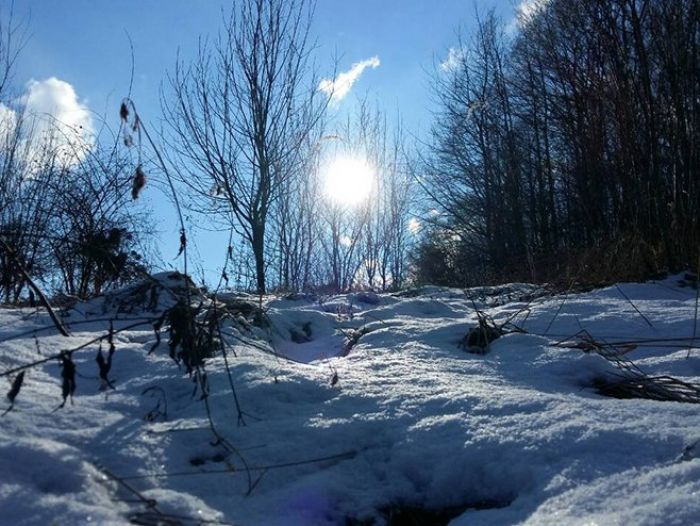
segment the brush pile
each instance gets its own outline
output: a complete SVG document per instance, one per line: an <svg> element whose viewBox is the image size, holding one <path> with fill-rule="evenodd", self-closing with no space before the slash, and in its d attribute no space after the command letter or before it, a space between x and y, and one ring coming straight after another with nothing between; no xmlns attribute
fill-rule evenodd
<svg viewBox="0 0 700 526"><path fill-rule="evenodd" d="M578 333L573 337L557 343L557 345L572 348L577 348L587 353L594 352L601 356L614 365L617 371L609 373L606 377L594 379L594 386L599 393L605 396L622 399L640 398L661 401L670 401L690 403L700 403L700 385L683 381L668 375L650 376L643 371L625 355L638 347L636 343L607 343L594 339L589 332L584 330Z"/></svg>
<svg viewBox="0 0 700 526"><path fill-rule="evenodd" d="M473 301L473 307L477 316L478 324L476 327L470 329L464 337L460 341L458 346L469 353L476 354L487 354L491 342L506 334L517 332L524 333L525 331L513 323L513 320L520 312L510 317L504 322L498 323L489 315L478 308Z"/></svg>

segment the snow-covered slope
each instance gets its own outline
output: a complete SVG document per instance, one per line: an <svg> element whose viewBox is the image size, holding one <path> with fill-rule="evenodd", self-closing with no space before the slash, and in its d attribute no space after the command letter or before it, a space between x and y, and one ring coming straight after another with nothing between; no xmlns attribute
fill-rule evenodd
<svg viewBox="0 0 700 526"><path fill-rule="evenodd" d="M97 342L74 354L78 374L74 404L55 410L61 402L61 370L55 360L28 370L14 408L0 419L0 525L26 525L148 524L314 525L405 524L700 524L700 415L695 404L603 397L593 389L593 381L616 370L600 355L554 344L584 329L598 341L658 340L692 335L696 293L670 279L659 283L629 284L569 296L539 297L535 287L523 285L469 293L431 287L396 296L363 294L327 298L267 299L265 326L233 331L228 360L245 425L240 425L223 357L208 359L209 406L219 441L211 431L201 393L169 357L165 344L149 355L155 337L150 323L117 333L111 377L117 389L100 392L95 361ZM79 306L70 317L71 338L33 330L50 325L47 315L19 309L0 309L0 373L90 341L108 330L113 302ZM652 375L673 375L687 382L700 382L700 349L687 354L687 342L646 342L624 355ZM513 319L526 333L511 333L493 342L485 355L467 353L457 345L476 321L474 303L498 322L528 308ZM121 310L115 330L135 323L145 313ZM2 378L3 389L10 390L10 378Z"/></svg>

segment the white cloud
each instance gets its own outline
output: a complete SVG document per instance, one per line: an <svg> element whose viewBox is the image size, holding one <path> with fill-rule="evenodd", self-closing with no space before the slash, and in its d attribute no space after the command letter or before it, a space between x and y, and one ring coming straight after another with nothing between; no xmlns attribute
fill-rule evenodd
<svg viewBox="0 0 700 526"><path fill-rule="evenodd" d="M94 144L94 126L88 107L79 100L73 86L67 82L52 77L42 81L30 80L26 86L26 93L14 102L11 107L0 104L0 124L7 130L11 130L18 121L20 114L28 142L29 161L39 162L47 150L55 152L61 164L69 166L75 164L87 154Z"/></svg>
<svg viewBox="0 0 700 526"><path fill-rule="evenodd" d="M540 12L546 7L550 0L523 0L516 6L516 24L522 27L526 25Z"/></svg>
<svg viewBox="0 0 700 526"><path fill-rule="evenodd" d="M464 62L466 55L465 49L449 47L447 58L439 64L439 69L444 72L449 72L453 71Z"/></svg>
<svg viewBox="0 0 700 526"><path fill-rule="evenodd" d="M3 133L10 132L16 127L17 116L14 110L5 105L0 102L0 130L3 130Z"/></svg>
<svg viewBox="0 0 700 526"><path fill-rule="evenodd" d="M344 98L349 92L353 85L368 67L374 69L380 66L380 60L378 56L375 56L356 63L347 71L339 73L335 79L323 79L319 84L318 89L328 94L333 102L337 102Z"/></svg>

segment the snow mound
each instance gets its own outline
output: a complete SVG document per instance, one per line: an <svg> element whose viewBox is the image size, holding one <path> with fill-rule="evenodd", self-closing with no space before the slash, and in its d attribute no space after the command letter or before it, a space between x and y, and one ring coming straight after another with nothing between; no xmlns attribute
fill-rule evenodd
<svg viewBox="0 0 700 526"><path fill-rule="evenodd" d="M117 483L104 480L99 463L169 514L239 525L380 525L418 519L434 524L469 525L516 524L700 524L700 456L698 452L700 417L695 404L603 397L594 389L594 379L619 373L610 361L586 349L561 344L583 330L603 343L625 345L625 355L648 375L672 375L690 384L700 381L700 353L692 344L696 294L671 279L643 284L624 284L584 293L545 297L526 284L485 291L481 300L462 290L431 287L403 295L357 297L263 299L265 322L245 333L227 325L229 355L209 357L205 363L208 393L193 389L192 379L163 352L148 353L155 338L151 325L129 327L117 334L112 374L117 390L100 392L95 369L96 337L109 329L108 321L71 319L71 339L37 333L42 351L86 346L73 354L79 377L75 403L59 410L61 369L51 360L29 370L14 409L4 416L0 428L0 522L11 524L124 524L145 506L125 496ZM38 359L35 334L49 320L42 314L34 318L9 309L0 312L0 372ZM458 344L477 321L475 304L496 323L510 322L525 332L506 334L490 343L484 355L466 354ZM94 312L106 308L95 300Z"/></svg>
<svg viewBox="0 0 700 526"><path fill-rule="evenodd" d="M146 312L161 312L187 297L188 288L193 301L203 298L201 291L197 288L190 278L178 272L161 272L144 278L133 283L107 292L93 299L78 302L66 313L68 317L79 314L85 317L112 314L138 314Z"/></svg>
<svg viewBox="0 0 700 526"><path fill-rule="evenodd" d="M0 489L0 515L3 524L21 525L30 524L89 524L120 525L124 523L123 514L129 507L112 502L112 491L106 477L84 459L84 454L77 449L52 440L30 437L20 440L9 440L4 436L0 443L0 471L2 478Z"/></svg>

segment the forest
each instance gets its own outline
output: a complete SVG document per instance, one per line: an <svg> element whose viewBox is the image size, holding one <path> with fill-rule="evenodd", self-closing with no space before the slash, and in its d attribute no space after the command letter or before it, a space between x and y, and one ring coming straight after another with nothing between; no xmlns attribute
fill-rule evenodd
<svg viewBox="0 0 700 526"><path fill-rule="evenodd" d="M464 59L451 78L438 82L439 118L427 154L425 191L443 208L445 228L435 230L436 243L423 245L425 257L452 263L430 266L436 272L463 277L469 281L521 279L532 281L566 279L606 282L617 279L642 279L671 270L695 268L698 249L698 109L698 2L682 1L620 1L546 2L512 40L505 39L497 20L486 15L476 35L464 44ZM434 281L442 276L427 275Z"/></svg>

